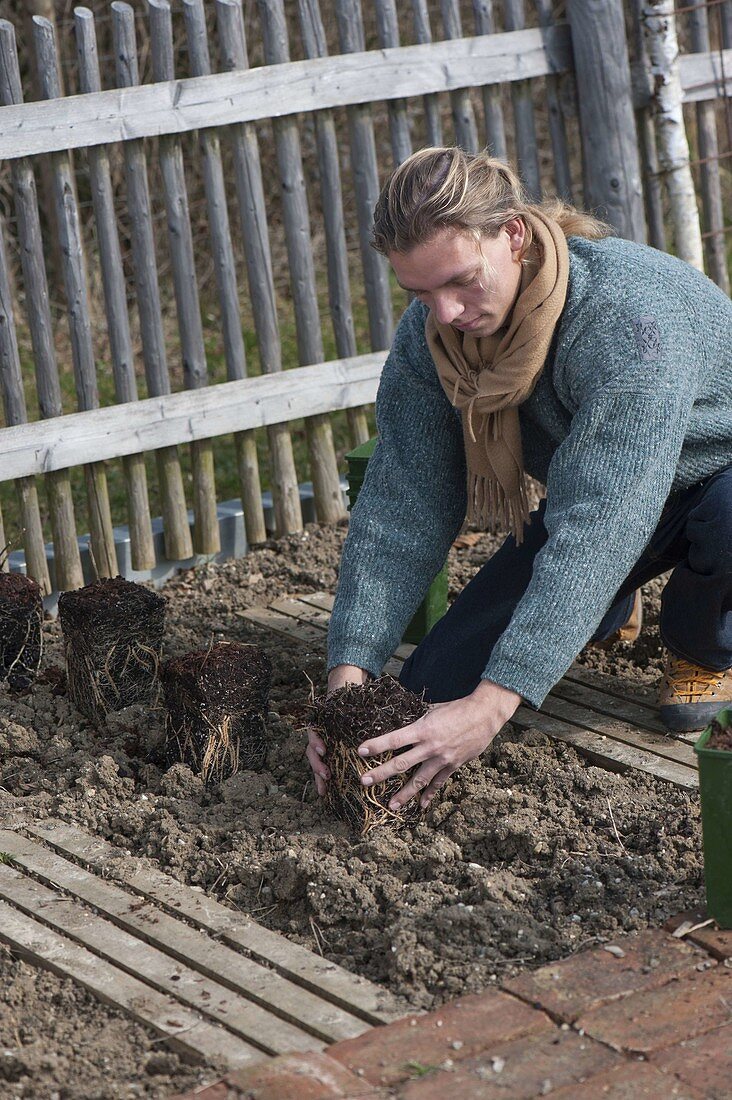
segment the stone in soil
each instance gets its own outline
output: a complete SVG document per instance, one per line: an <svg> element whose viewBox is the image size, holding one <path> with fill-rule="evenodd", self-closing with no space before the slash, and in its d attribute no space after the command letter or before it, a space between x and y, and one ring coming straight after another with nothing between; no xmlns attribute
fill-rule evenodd
<svg viewBox="0 0 732 1100"><path fill-rule="evenodd" d="M347 685L315 702L316 723L326 747L324 761L331 774L326 797L326 805L333 814L365 835L374 827L388 824L396 827L416 824L420 814L418 799L413 799L398 811L389 810L388 803L412 772L365 788L360 779L375 767L388 761L394 754L391 750L364 760L357 751L363 742L390 733L419 719L429 708L422 698L406 690L390 675L360 685Z"/></svg>
<svg viewBox="0 0 732 1100"><path fill-rule="evenodd" d="M68 695L87 718L102 718L107 714L137 703L153 703L157 697L159 664L163 642L165 599L141 585L117 577L101 580L75 591L62 593L59 599L59 618L64 637Z"/></svg>
<svg viewBox="0 0 732 1100"><path fill-rule="evenodd" d="M186 763L205 783L226 781L242 768L257 771L263 769L266 758L266 719L272 673L271 661L258 646L227 642L220 643L173 659L165 664L161 676L166 707L166 760L168 765Z"/></svg>

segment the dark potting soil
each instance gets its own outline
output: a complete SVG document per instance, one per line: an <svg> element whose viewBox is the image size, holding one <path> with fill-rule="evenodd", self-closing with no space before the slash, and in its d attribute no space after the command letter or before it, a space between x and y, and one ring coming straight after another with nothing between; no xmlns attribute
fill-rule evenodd
<svg viewBox="0 0 732 1100"><path fill-rule="evenodd" d="M449 998L488 987L510 974L650 925L658 926L670 915L704 904L698 795L640 775L618 775L588 764L571 747L508 727L481 759L462 768L413 828L375 827L365 837L337 819L316 796L304 752L312 684L317 695L325 691L325 660L321 646L290 642L249 625L236 612L295 592L334 591L345 527L309 527L301 534L269 542L240 560L184 572L166 586L166 658L225 640L260 644L272 662L267 764L262 772L243 770L224 783L207 786L186 765L166 769L153 761L164 740L164 711L139 705L92 720L82 716L59 687L64 651L58 622L43 623L46 652L41 678L23 698L0 687L0 818L11 823L18 814L62 818L158 863L164 870L355 972L384 983L418 1007L432 1007ZM77 1087L73 1067L45 1068L35 1062L22 1092L7 1088L7 1096L45 1097L62 1083L74 1100L101 1096L159 1096L166 1076L151 1077L138 1057L133 1071L121 1031L102 1048L95 1031L83 1047L108 1059L107 1080L124 1080L127 1092ZM657 627L662 581L645 586L646 618L642 639L606 652L586 650L580 660L604 672L623 675L637 691L653 693L664 662ZM41 991L32 999L34 1021L48 1032L47 1058L68 1056L68 1043L54 1028L60 1005L86 1035L82 1010ZM449 554L450 593L453 598L501 541L484 534L474 544ZM1 1031L0 1043L16 1047L12 1032ZM142 1031L143 1049L160 1051ZM61 980L47 974L48 990Z"/></svg>
<svg viewBox="0 0 732 1100"><path fill-rule="evenodd" d="M720 723L716 718L711 722L711 733L706 745L707 748L726 751L732 751L732 725Z"/></svg>
<svg viewBox="0 0 732 1100"><path fill-rule="evenodd" d="M15 573L0 573L0 681L6 681L12 691L23 691L29 689L37 674L42 656L42 634L43 608L40 587L34 579Z"/></svg>
<svg viewBox="0 0 732 1100"><path fill-rule="evenodd" d="M361 777L367 772L395 755L390 751L366 760L360 757L357 750L364 741L392 732L419 719L429 708L422 698L406 690L393 677L385 676L362 685L348 685L316 701L314 708L314 719L326 746L325 762L332 775L325 802L331 812L364 835L377 825L415 825L420 815L419 802L414 798L397 812L389 810L388 803L401 787L409 773L373 787L363 787Z"/></svg>
<svg viewBox="0 0 732 1100"><path fill-rule="evenodd" d="M266 718L273 665L258 645L220 642L205 649L185 654L166 663L161 674L164 697L167 710L165 755L167 764L185 763L206 782L223 782L242 768L258 771L264 767L266 758Z"/></svg>
<svg viewBox="0 0 732 1100"><path fill-rule="evenodd" d="M78 590L62 593L59 599L59 618L65 641L66 670L69 695L82 713L92 719L137 703L153 703L157 694L159 665L163 640L165 599L144 586L116 577L97 581Z"/></svg>

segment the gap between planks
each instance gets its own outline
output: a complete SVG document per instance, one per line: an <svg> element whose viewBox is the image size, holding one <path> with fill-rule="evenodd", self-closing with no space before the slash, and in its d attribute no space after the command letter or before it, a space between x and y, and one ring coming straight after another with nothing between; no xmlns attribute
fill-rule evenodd
<svg viewBox="0 0 732 1100"><path fill-rule="evenodd" d="M635 694L630 684L606 674L598 674L575 664L555 687L538 712L527 706L520 707L512 720L521 729L535 728L551 737L571 744L594 762L614 770L634 769L664 779L684 788L698 787L698 774L692 746L697 735L689 734L676 739L667 735L657 716L648 691L641 687ZM238 612L246 620L285 636L313 644L324 643L334 599L331 593L316 592L274 600L270 605ZM415 647L402 644L384 668L385 672L398 676L402 662Z"/></svg>

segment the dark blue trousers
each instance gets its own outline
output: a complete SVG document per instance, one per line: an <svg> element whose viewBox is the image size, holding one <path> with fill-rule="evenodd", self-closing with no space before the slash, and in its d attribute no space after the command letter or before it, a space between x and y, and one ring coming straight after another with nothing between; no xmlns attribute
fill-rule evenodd
<svg viewBox="0 0 732 1100"><path fill-rule="evenodd" d="M670 495L652 538L614 598L592 639L598 641L608 637L626 622L630 614L635 590L656 576L673 569L663 592L659 625L662 642L673 654L710 669L723 670L732 667L732 465L697 485ZM440 702L462 697L475 690L495 644L507 626L531 579L534 558L548 538L543 519L546 502L542 502L527 527L520 547L510 536L465 587L448 611L406 661L399 679L406 687L418 693L424 690L429 701Z"/></svg>

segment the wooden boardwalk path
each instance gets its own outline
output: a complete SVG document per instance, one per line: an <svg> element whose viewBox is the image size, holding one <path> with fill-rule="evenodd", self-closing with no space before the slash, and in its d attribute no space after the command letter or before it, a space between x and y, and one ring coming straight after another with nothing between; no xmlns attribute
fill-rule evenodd
<svg viewBox="0 0 732 1100"><path fill-rule="evenodd" d="M347 971L163 873L151 864L62 821L33 822L20 817L15 827L0 830L0 939L27 960L78 982L94 994L149 1027L181 1053L234 1069L278 1054L321 1051L334 1042L355 1038L375 1024L387 1023L401 1015L405 1009L384 989Z"/></svg>
<svg viewBox="0 0 732 1100"><path fill-rule="evenodd" d="M667 736L656 712L653 691L609 675L597 673L575 664L549 695L539 712L524 704L511 719L521 729L536 729L555 739L569 743L595 764L616 771L637 770L686 788L696 788L699 784L693 747L697 734L686 734L678 738ZM322 592L275 600L270 605L239 612L243 618L261 627L310 644L324 646L333 600L331 593ZM385 667L385 671L398 676L402 663L415 647L402 643Z"/></svg>

